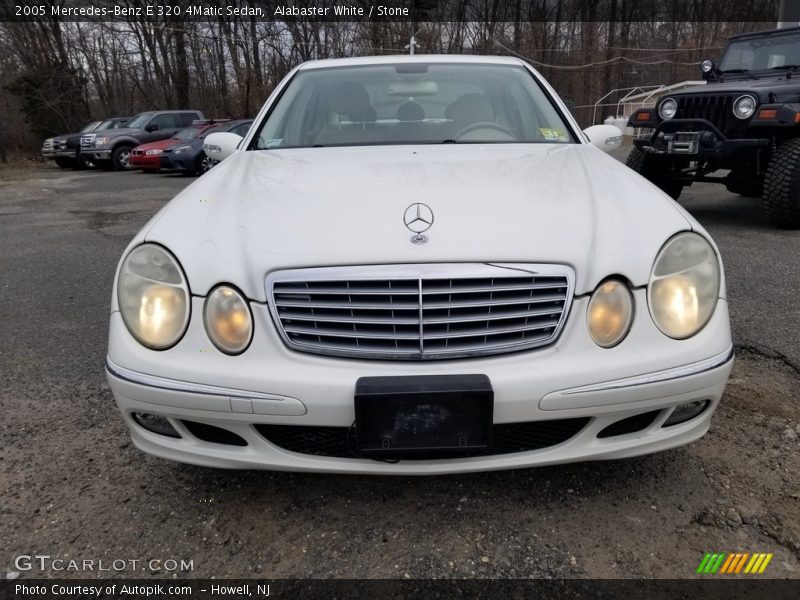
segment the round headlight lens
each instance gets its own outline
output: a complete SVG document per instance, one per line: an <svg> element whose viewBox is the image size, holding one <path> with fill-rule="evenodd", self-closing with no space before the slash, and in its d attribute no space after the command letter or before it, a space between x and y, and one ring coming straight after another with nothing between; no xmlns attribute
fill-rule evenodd
<svg viewBox="0 0 800 600"><path fill-rule="evenodd" d="M594 292L588 304L587 319L587 325L590 335L595 343L604 348L610 348L620 343L626 336L630 328L633 316L633 300L630 290L624 283L614 279L603 282Z"/></svg>
<svg viewBox="0 0 800 600"><path fill-rule="evenodd" d="M674 99L668 98L661 103L658 110L660 117L665 120L668 120L674 117L677 111L677 103Z"/></svg>
<svg viewBox="0 0 800 600"><path fill-rule="evenodd" d="M189 317L189 293L185 278L177 261L167 250L157 244L144 244L132 250L124 260L120 270L117 286L117 298L123 322L137 341L148 348L160 350L166 349L176 344L185 332Z"/></svg>
<svg viewBox="0 0 800 600"><path fill-rule="evenodd" d="M251 339L253 330L251 314L247 303L240 293L230 286L222 285L213 290L209 295L205 303L204 316L205 327L209 337L216 347L221 351L228 354L239 354L247 348Z"/></svg>
<svg viewBox="0 0 800 600"><path fill-rule="evenodd" d="M652 318L657 326L665 335L677 339L685 339L699 332L710 319L716 306L720 285L720 266L715 251L707 240L696 233L686 232L675 235L664 245L656 258L648 287L648 302Z"/></svg>
<svg viewBox="0 0 800 600"><path fill-rule="evenodd" d="M740 119L746 119L751 117L756 110L757 104L755 98L749 95L745 95L738 98L733 105L733 112L736 117Z"/></svg>

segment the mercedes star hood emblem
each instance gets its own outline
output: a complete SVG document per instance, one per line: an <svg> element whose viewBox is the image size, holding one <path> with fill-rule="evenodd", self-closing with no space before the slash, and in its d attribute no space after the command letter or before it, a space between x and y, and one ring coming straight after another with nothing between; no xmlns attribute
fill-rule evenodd
<svg viewBox="0 0 800 600"><path fill-rule="evenodd" d="M434 221L434 215L432 209L427 205L423 203L414 203L407 208L404 214L403 220L406 227L415 234L411 239L412 243L419 244L427 242L429 238L422 234L431 227Z"/></svg>

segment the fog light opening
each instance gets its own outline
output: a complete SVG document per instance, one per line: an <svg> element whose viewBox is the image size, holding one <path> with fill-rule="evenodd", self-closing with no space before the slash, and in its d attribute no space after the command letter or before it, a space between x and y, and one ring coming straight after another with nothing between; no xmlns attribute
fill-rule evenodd
<svg viewBox="0 0 800 600"><path fill-rule="evenodd" d="M181 437L177 430L172 425L166 417L150 413L133 412L132 416L136 423L148 431L161 435L174 438L179 438Z"/></svg>
<svg viewBox="0 0 800 600"><path fill-rule="evenodd" d="M673 410L669 416L665 421L662 427L668 427L683 423L693 419L703 413L710 404L710 400L706 400L694 401L678 405Z"/></svg>

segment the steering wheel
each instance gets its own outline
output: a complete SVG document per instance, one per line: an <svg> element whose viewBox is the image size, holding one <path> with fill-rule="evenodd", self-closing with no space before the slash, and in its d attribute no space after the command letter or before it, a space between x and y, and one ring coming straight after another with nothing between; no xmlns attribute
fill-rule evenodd
<svg viewBox="0 0 800 600"><path fill-rule="evenodd" d="M517 139L515 135L507 128L495 122L484 121L474 123L467 126L461 130L455 135L455 139L458 139L473 131L481 129L492 129L508 135L513 140Z"/></svg>

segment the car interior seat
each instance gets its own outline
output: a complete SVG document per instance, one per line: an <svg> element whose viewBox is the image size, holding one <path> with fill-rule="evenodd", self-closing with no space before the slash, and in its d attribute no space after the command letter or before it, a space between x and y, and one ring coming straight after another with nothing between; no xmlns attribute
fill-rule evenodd
<svg viewBox="0 0 800 600"><path fill-rule="evenodd" d="M316 144L322 145L331 144L343 144L373 141L380 135L375 127L377 112L371 104L367 90L362 84L355 82L342 82L337 84L330 90L327 100L327 106L326 125L316 140Z"/></svg>

